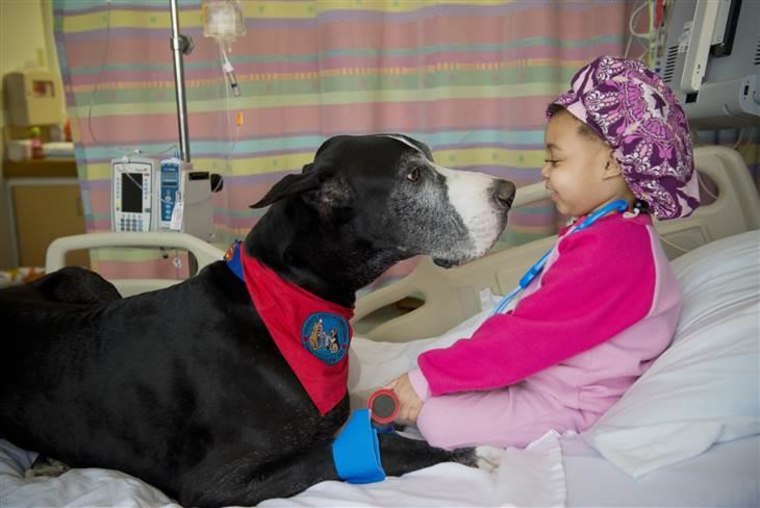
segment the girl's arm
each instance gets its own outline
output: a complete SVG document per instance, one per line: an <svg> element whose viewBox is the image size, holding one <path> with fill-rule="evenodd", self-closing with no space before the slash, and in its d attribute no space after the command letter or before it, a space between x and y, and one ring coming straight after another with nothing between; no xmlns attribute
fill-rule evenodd
<svg viewBox="0 0 760 508"><path fill-rule="evenodd" d="M632 225L624 227L601 223L593 228L567 236L560 241L558 257L541 279L541 288L522 299L513 312L492 316L468 339L461 339L447 348L428 351L417 359L422 376L417 372L410 373L412 383L420 397L465 391L495 389L519 382L529 376L608 340L647 315L652 307L655 290L656 276L650 235L646 227Z"/></svg>

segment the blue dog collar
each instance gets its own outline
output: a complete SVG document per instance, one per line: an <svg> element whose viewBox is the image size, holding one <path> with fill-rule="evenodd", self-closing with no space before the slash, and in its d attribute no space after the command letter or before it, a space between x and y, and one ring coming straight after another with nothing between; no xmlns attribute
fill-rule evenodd
<svg viewBox="0 0 760 508"><path fill-rule="evenodd" d="M363 484L381 481L385 479L385 473L382 467L377 432L372 426L369 409L360 409L352 413L346 425L333 443L332 447L333 459L339 478L349 483L356 484Z"/></svg>
<svg viewBox="0 0 760 508"><path fill-rule="evenodd" d="M226 261L228 267L236 276L244 281L244 277L241 254L241 240L235 240L229 247L224 256L224 260Z"/></svg>

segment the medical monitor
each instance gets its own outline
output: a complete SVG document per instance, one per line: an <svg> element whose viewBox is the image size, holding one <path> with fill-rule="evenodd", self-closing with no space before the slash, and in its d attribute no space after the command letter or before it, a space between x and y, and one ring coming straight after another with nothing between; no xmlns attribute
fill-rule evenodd
<svg viewBox="0 0 760 508"><path fill-rule="evenodd" d="M123 172L121 176L122 202L122 211L129 213L143 213L143 194L142 187L143 173L137 173Z"/></svg>
<svg viewBox="0 0 760 508"><path fill-rule="evenodd" d="M665 46L658 72L673 90L683 106L692 127L699 129L734 128L760 125L760 0L676 0L670 2Z"/></svg>

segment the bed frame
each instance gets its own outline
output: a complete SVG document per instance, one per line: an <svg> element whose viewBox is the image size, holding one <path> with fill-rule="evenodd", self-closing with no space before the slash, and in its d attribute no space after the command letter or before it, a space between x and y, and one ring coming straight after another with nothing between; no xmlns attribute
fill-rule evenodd
<svg viewBox="0 0 760 508"><path fill-rule="evenodd" d="M428 258L422 258L410 275L386 287L376 290L358 300L353 325L356 335L379 341L400 342L439 335L480 311L480 292L486 288L500 296L513 288L526 269L554 244L556 236L551 236L492 254L462 266L446 270L438 267ZM760 228L760 196L741 155L728 147L708 146L695 149L695 164L701 175L706 175L714 186L709 192L717 196L714 201L699 208L688 218L655 224L670 259L717 239ZM224 251L195 237L181 233L93 233L60 238L51 243L47 251L46 268L48 273L65 266L65 253L72 250L108 247L160 247L186 250L191 254L199 268L222 257ZM171 286L179 281L170 279L120 279L112 281L124 296ZM513 208L547 199L548 195L541 182L518 189Z"/></svg>
<svg viewBox="0 0 760 508"><path fill-rule="evenodd" d="M188 252L191 256L190 274L194 275L201 268L222 258L225 251L190 234L174 232L105 232L69 236L56 239L49 246L46 253L45 272L50 273L66 266L66 254L70 251L85 249L110 248L155 248L176 249ZM181 281L176 279L149 279L130 278L126 279L109 279L117 288L122 296L130 296L144 292L168 287Z"/></svg>

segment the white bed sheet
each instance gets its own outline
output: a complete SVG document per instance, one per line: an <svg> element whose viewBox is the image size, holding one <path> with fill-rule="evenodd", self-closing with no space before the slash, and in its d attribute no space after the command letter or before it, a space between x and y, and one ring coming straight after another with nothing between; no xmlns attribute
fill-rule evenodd
<svg viewBox="0 0 760 508"><path fill-rule="evenodd" d="M640 478L634 478L612 465L585 442L581 435L564 436L561 440L563 463L567 484L566 504L570 507L602 506L607 507L760 507L760 435L753 436L715 445L707 452L692 458L653 472Z"/></svg>

